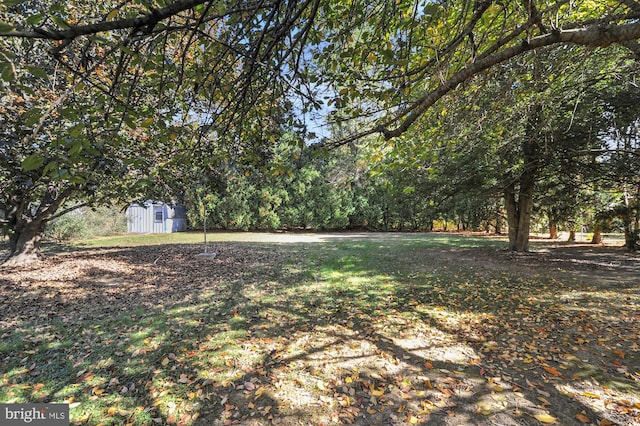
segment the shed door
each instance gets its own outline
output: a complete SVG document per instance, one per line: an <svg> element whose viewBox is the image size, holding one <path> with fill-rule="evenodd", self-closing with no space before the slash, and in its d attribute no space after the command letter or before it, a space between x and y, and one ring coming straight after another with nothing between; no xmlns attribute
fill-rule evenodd
<svg viewBox="0 0 640 426"><path fill-rule="evenodd" d="M164 206L153 206L153 233L164 233L165 229L164 225L165 221Z"/></svg>

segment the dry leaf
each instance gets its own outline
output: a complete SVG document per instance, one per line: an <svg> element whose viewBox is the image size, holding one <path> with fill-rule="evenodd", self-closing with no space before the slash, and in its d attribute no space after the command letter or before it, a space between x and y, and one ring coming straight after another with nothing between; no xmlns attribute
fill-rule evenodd
<svg viewBox="0 0 640 426"><path fill-rule="evenodd" d="M591 422L589 418L585 415L581 413L580 413L575 416L576 420L577 418L580 422L585 423L589 423Z"/></svg>
<svg viewBox="0 0 640 426"><path fill-rule="evenodd" d="M556 423L557 419L554 417L548 414L544 413L540 414L538 414L534 415L534 417L541 422L545 424L552 424Z"/></svg>
<svg viewBox="0 0 640 426"><path fill-rule="evenodd" d="M588 392L583 392L582 395L583 396L594 399L601 399L601 397L597 394L592 393Z"/></svg>
<svg viewBox="0 0 640 426"><path fill-rule="evenodd" d="M560 376L561 374L558 370L552 367L544 366L543 365L544 370L551 374L555 376Z"/></svg>
<svg viewBox="0 0 640 426"><path fill-rule="evenodd" d="M384 388L380 388L382 389L375 390L375 389L371 391L371 394L374 396L378 397L383 395L385 391Z"/></svg>

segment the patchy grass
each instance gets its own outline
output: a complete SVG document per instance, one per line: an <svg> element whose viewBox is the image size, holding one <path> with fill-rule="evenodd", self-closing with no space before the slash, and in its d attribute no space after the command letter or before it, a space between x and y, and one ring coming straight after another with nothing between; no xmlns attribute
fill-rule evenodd
<svg viewBox="0 0 640 426"><path fill-rule="evenodd" d="M37 269L0 270L0 292L5 308L0 314L0 402L68 402L73 423L94 425L203 424L477 424L634 424L640 421L640 378L638 258L618 250L583 247L566 249L538 243L538 253L524 256L502 252L503 240L441 234L236 234L210 234L215 259L199 259L201 234L123 237L90 241L61 252Z"/></svg>

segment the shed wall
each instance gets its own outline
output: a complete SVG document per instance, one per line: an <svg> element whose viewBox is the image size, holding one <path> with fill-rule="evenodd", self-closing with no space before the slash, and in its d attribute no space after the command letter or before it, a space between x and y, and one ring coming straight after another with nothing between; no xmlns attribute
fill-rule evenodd
<svg viewBox="0 0 640 426"><path fill-rule="evenodd" d="M169 233L186 231L187 227L186 216L186 209L181 206L177 206L173 207L164 203L158 203L148 202L143 205L135 204L130 205L126 210L128 233Z"/></svg>

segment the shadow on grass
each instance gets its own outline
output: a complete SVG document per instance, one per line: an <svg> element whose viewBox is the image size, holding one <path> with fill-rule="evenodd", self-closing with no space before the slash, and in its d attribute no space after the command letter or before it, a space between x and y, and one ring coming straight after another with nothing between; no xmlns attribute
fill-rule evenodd
<svg viewBox="0 0 640 426"><path fill-rule="evenodd" d="M471 272L460 255L462 242L394 238L297 244L224 243L214 247L219 256L212 260L195 259L199 245L176 245L60 252L55 262L34 270L1 272L0 290L7 307L0 314L1 331L0 370L3 374L0 401L69 401L72 405L72 421L81 424L261 424L339 423L368 424L539 424L535 416L552 415L562 424L574 424L579 413L594 422L606 417L614 424L628 424L635 414L632 400L627 408L622 400L638 394L637 355L628 336L638 331L637 284L621 284L617 292L601 296L599 288L555 277L519 276L500 270ZM590 403L591 395L611 399L604 411ZM608 396L593 388L595 379L610 390ZM476 250L496 250L493 245Z"/></svg>

